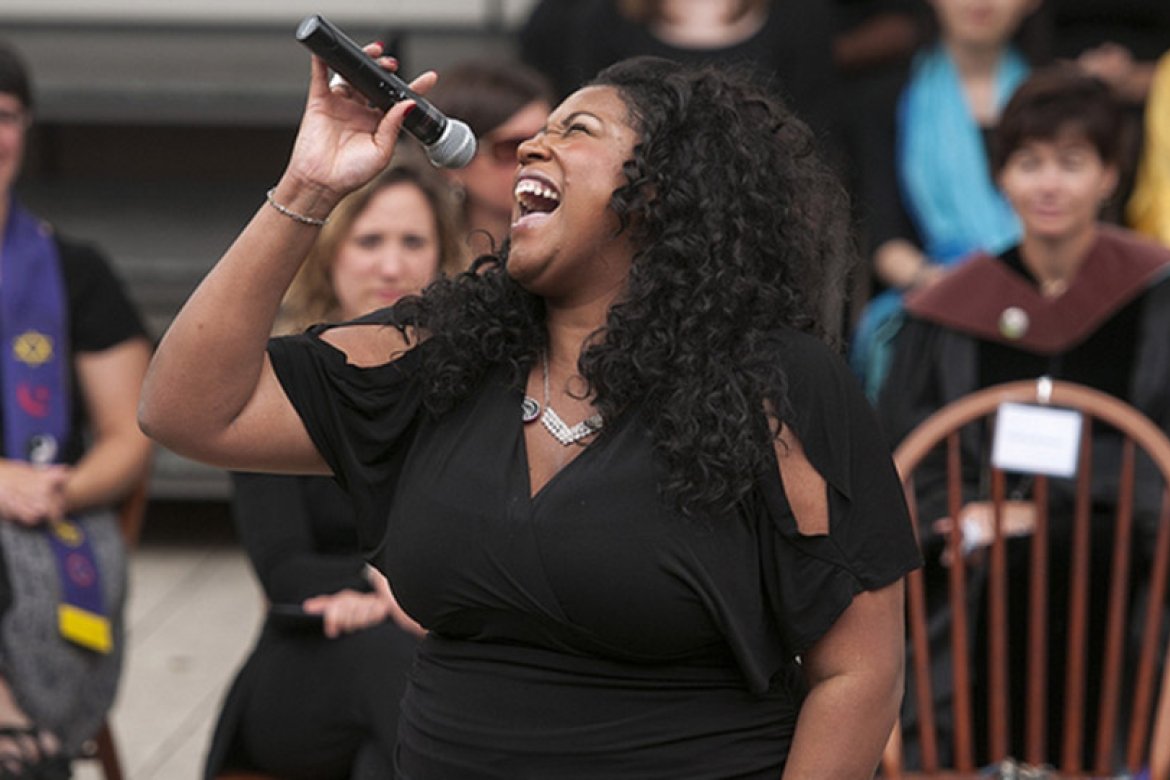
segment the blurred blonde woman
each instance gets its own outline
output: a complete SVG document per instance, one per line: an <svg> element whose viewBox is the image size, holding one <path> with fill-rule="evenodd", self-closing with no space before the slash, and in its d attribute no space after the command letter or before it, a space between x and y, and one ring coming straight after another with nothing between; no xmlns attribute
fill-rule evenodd
<svg viewBox="0 0 1170 780"><path fill-rule="evenodd" d="M360 190L345 199L334 211L286 295L276 330L280 332L298 331L318 322L347 320L392 304L404 295L416 293L440 275L453 275L469 265L467 241L460 234L457 198L447 182L422 159L406 155ZM362 294L347 297L344 293L353 285L365 286ZM413 222L422 207L430 212L430 221ZM363 263L381 263L376 269L370 266L368 276L361 273Z"/></svg>
<svg viewBox="0 0 1170 780"><path fill-rule="evenodd" d="M271 607L262 634L225 700L204 773L207 779L228 771L261 771L285 778L346 779L391 777L400 698L421 629L400 610L384 577L365 565L351 501L329 477L234 474L233 510L238 531ZM277 331L296 332L316 322L350 320L418 292L441 275L453 275L464 268L464 237L458 232L455 205L445 182L426 162L400 161L344 200L333 213L284 300Z"/></svg>

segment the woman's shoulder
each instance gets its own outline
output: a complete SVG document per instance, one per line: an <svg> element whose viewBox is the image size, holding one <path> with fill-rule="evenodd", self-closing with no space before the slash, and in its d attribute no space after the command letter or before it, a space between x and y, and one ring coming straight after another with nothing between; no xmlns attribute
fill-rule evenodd
<svg viewBox="0 0 1170 780"><path fill-rule="evenodd" d="M84 290L112 279L117 279L113 266L104 252L95 244L66 236L54 231L53 236L58 252L62 276L68 286Z"/></svg>
<svg viewBox="0 0 1170 780"><path fill-rule="evenodd" d="M76 240L54 233L62 278L68 302L72 348L77 352L99 351L133 338L146 337L148 333L141 313L131 297L129 289L106 256L96 245Z"/></svg>
<svg viewBox="0 0 1170 780"><path fill-rule="evenodd" d="M368 318L342 323L322 323L295 334L279 336L270 339L267 350L272 366L286 393L293 397L327 403L329 398L346 398L346 409L357 410L379 408L388 404L399 406L409 399L418 400L420 391L419 378L426 341L413 335L411 329L401 329L393 324Z"/></svg>
<svg viewBox="0 0 1170 780"><path fill-rule="evenodd" d="M274 341L286 344L299 344L322 353L330 363L355 369L374 369L397 363L399 369L408 368L416 363L422 346L427 340L419 329L400 322L392 307L375 311L353 320L338 322L323 322L311 325L302 332L277 337Z"/></svg>
<svg viewBox="0 0 1170 780"><path fill-rule="evenodd" d="M400 361L408 355L416 354L416 348L421 344L418 337L411 329L400 329L393 325L368 322L354 322L332 327L319 333L319 338L344 354L349 365L359 368L371 368Z"/></svg>
<svg viewBox="0 0 1170 780"><path fill-rule="evenodd" d="M102 250L94 243L61 233L54 228L52 234L63 261L75 262L97 262L104 265L108 262Z"/></svg>

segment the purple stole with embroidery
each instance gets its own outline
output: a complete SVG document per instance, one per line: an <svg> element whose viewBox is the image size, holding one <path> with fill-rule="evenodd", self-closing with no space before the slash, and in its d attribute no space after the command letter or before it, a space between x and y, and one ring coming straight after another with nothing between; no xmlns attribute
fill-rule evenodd
<svg viewBox="0 0 1170 780"><path fill-rule="evenodd" d="M58 251L49 228L13 200L0 249L0 332L2 383L5 457L40 465L56 463L70 434L71 395L69 365L67 304ZM61 586L58 621L62 637L98 652L109 652L113 645L110 622L104 606L96 557L82 526L71 518L43 526L55 555Z"/></svg>

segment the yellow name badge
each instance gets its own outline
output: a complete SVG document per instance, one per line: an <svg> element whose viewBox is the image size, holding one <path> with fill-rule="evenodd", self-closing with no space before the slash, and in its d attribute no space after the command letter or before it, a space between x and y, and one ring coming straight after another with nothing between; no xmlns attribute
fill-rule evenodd
<svg viewBox="0 0 1170 780"><path fill-rule="evenodd" d="M107 655L113 648L113 637L109 619L70 604L58 604L58 619L59 631L63 638L88 649Z"/></svg>

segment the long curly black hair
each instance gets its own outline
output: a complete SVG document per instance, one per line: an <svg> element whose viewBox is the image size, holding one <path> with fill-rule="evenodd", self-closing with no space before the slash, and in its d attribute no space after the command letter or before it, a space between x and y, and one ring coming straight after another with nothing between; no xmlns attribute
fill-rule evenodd
<svg viewBox="0 0 1170 780"><path fill-rule="evenodd" d="M592 83L617 88L640 138L624 168L626 183L615 191L610 204L637 247L626 290L580 355L578 369L604 419L613 420L635 409L668 467L663 491L686 515L712 517L729 511L746 495L771 461L770 449L779 423L789 416L785 377L773 340L778 330L789 328L826 335L818 314L827 295L836 295L852 253L847 198L838 181L817 155L809 127L742 75L711 67L695 69L657 58L640 57L620 62L602 71ZM520 388L546 342L543 301L516 284L506 273L507 242L496 256L482 257L468 274L434 284L421 296L398 304L396 321L419 326L431 339L422 369L431 412L440 414L473 391L493 366L506 366Z"/></svg>

